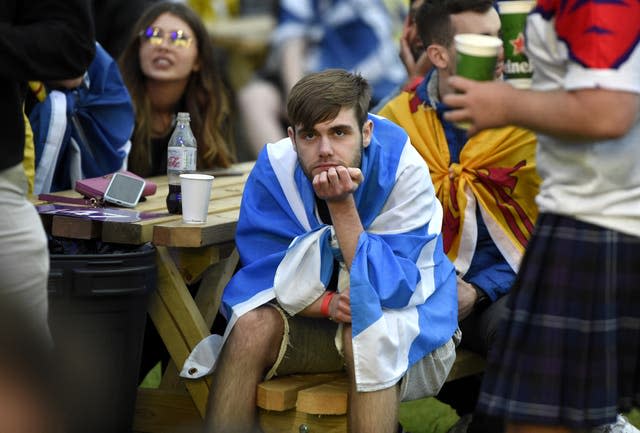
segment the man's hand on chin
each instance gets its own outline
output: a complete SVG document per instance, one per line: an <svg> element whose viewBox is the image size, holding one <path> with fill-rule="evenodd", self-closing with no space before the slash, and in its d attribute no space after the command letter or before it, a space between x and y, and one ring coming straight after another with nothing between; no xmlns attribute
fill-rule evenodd
<svg viewBox="0 0 640 433"><path fill-rule="evenodd" d="M317 174L314 178L312 182L315 192L318 197L327 201L340 201L345 199L357 189L364 179L363 175L360 169L351 167L336 166Z"/></svg>

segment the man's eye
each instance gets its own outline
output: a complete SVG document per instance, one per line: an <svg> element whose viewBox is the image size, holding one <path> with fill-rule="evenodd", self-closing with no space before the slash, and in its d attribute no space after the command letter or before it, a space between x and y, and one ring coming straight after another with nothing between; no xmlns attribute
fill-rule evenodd
<svg viewBox="0 0 640 433"><path fill-rule="evenodd" d="M304 135L304 139L307 140L313 140L311 139L315 138L315 134L311 133L308 133Z"/></svg>
<svg viewBox="0 0 640 433"><path fill-rule="evenodd" d="M337 136L341 136L345 135L345 132L343 130L339 129L338 128L335 132L335 133Z"/></svg>

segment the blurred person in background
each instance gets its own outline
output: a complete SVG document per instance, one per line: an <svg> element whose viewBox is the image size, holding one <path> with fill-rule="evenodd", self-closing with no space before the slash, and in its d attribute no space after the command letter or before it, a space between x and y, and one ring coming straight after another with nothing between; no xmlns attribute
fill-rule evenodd
<svg viewBox="0 0 640 433"><path fill-rule="evenodd" d="M217 60L211 41L202 21L196 13L185 4L164 1L152 4L136 23L132 36L119 61L121 72L132 98L136 119L128 165L129 170L143 177L166 174L168 141L175 126L176 114L181 111L189 112L191 117L191 128L197 141L197 169L228 167L234 160L232 133L232 99L223 78L224 70Z"/></svg>
<svg viewBox="0 0 640 433"><path fill-rule="evenodd" d="M280 5L279 22L272 36L270 54L265 66L238 94L238 108L248 144L256 156L265 143L278 141L285 134L286 128L285 100L293 85L306 74L330 68L340 68L359 73L368 80L373 89L372 106L396 89L406 78L406 73L398 55L397 47L393 38L393 20L382 0L334 0L323 2L308 0L281 0Z"/></svg>
<svg viewBox="0 0 640 433"><path fill-rule="evenodd" d="M130 40L136 22L148 6L158 0L91 0L96 39L109 54L112 58L117 59L121 54Z"/></svg>
<svg viewBox="0 0 640 433"><path fill-rule="evenodd" d="M418 10L425 0L410 0L409 9L403 23L402 32L399 41L399 56L407 72L407 80L397 87L376 104L371 111L377 113L391 100L404 90L412 88L418 83L423 80L425 75L433 66L418 33L415 19Z"/></svg>
<svg viewBox="0 0 640 433"><path fill-rule="evenodd" d="M0 431L10 433L65 433L65 417L62 412L66 409L64 399L60 398L60 385L65 382L65 376L57 374L59 365L54 361L54 357L48 337L44 337L38 322L33 320L29 312L10 301L3 301L0 306Z"/></svg>
<svg viewBox="0 0 640 433"><path fill-rule="evenodd" d="M0 304L10 305L24 313L23 317L30 321L49 340L47 289L49 262L46 236L37 212L27 198L27 179L23 165L25 149L25 135L24 102L29 80L62 80L83 75L95 53L94 37L89 5L86 0L70 0L62 2L51 0L0 0L0 59L2 80L0 80L0 123L3 133L2 143L3 157L0 162L0 274L2 278L0 285ZM10 332L22 325L17 323L9 328L3 328L3 332Z"/></svg>
<svg viewBox="0 0 640 433"><path fill-rule="evenodd" d="M424 0L410 0L410 4L409 11L404 22L402 35L400 39L400 57L407 71L408 79L406 84L409 84L417 79L422 79L428 70L432 67L432 63L427 54L423 43L417 30L416 19L417 12L424 2Z"/></svg>

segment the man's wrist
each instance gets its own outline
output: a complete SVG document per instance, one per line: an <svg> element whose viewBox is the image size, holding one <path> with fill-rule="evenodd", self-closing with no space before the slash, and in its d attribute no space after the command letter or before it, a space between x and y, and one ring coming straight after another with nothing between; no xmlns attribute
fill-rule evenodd
<svg viewBox="0 0 640 433"><path fill-rule="evenodd" d="M328 291L324 296L320 307L320 313L325 317L330 317L330 313L329 308L331 299L332 299L336 292L332 291Z"/></svg>
<svg viewBox="0 0 640 433"><path fill-rule="evenodd" d="M352 202L355 203L355 200L352 192L349 192L342 195L333 197L328 197L324 199L327 203L328 206L330 204L338 206L343 205L350 205Z"/></svg>
<svg viewBox="0 0 640 433"><path fill-rule="evenodd" d="M474 311L482 311L486 309L491 303L491 298L484 291L474 284L471 284L475 291L477 296L474 305Z"/></svg>

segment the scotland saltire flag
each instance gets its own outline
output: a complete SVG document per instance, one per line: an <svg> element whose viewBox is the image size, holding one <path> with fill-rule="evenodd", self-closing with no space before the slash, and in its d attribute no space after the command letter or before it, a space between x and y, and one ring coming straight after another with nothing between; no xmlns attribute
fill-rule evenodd
<svg viewBox="0 0 640 433"><path fill-rule="evenodd" d="M50 92L45 100L35 105L29 116L34 135L36 163L36 173L34 190L36 194L74 188L76 180L101 176L126 168L126 161L131 145L130 138L133 131L135 119L131 99L115 60L96 42L96 55L85 75L83 85L73 90L55 90Z"/></svg>
<svg viewBox="0 0 640 433"><path fill-rule="evenodd" d="M387 120L376 116L369 116L374 124L372 143L363 150L362 167L364 181L355 192L354 196L365 232L360 235L354 259L347 280L350 290L356 381L358 391L372 391L392 386L403 376L409 367L449 340L457 327L457 295L454 268L443 252L441 235L442 209L435 196L427 166L411 144L405 132ZM226 287L223 296L223 312L230 321L224 337L216 336L198 345L183 368L183 377L198 377L211 372L219 349L239 316L275 298L289 314L295 314L309 305L323 293L332 273L335 259L342 260L332 226L324 225L316 215L313 187L300 168L292 143L288 138L265 146L245 186L236 236L242 267ZM197 375L187 373L192 366L199 370Z"/></svg>

